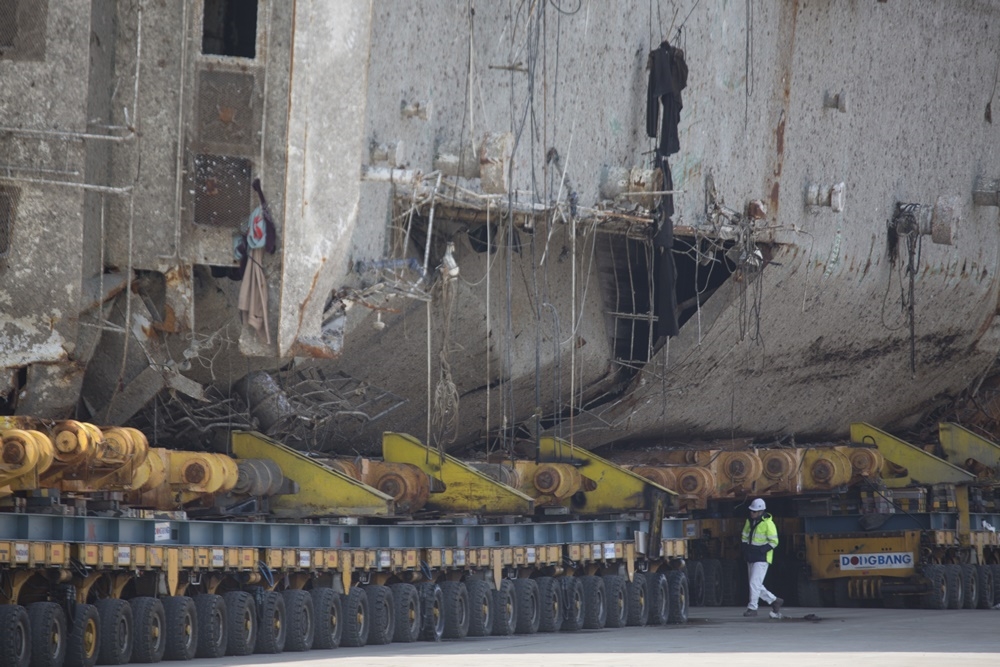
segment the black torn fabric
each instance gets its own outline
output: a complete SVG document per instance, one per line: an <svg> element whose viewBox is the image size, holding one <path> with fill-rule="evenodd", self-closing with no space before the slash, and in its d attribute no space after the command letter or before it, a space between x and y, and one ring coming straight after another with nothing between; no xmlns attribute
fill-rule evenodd
<svg viewBox="0 0 1000 667"><path fill-rule="evenodd" d="M683 105L681 92L687 85L688 70L682 50L671 46L667 41L663 41L658 48L650 53L649 80L647 99L647 115L646 130L649 137L660 137L656 156L661 159L677 152L680 147L678 133L678 126Z"/></svg>
<svg viewBox="0 0 1000 667"><path fill-rule="evenodd" d="M659 138L653 166L663 173L663 190L673 191L672 175L666 158L680 150L678 127L683 106L681 92L687 85L688 70L682 49L672 47L666 40L649 55L649 85L647 93L647 136ZM673 256L673 230L671 217L674 213L673 195L661 195L654 213L654 279L656 284L654 311L657 315L655 338L676 336L679 332L676 302L676 267Z"/></svg>

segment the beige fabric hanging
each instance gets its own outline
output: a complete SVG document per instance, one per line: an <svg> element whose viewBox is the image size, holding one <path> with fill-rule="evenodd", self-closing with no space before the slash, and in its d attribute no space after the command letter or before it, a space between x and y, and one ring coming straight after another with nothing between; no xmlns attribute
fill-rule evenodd
<svg viewBox="0 0 1000 667"><path fill-rule="evenodd" d="M238 305L244 325L248 325L255 330L259 338L267 344L271 344L267 314L268 289L262 263L264 254L264 248L257 248L250 251L240 290Z"/></svg>

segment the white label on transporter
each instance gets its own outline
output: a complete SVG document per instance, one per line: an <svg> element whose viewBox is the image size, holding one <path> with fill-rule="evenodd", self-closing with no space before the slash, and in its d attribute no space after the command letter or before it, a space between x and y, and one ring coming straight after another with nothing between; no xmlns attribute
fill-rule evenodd
<svg viewBox="0 0 1000 667"><path fill-rule="evenodd" d="M841 570L866 570L908 568L913 567L914 562L913 553L850 554L841 555L839 561Z"/></svg>

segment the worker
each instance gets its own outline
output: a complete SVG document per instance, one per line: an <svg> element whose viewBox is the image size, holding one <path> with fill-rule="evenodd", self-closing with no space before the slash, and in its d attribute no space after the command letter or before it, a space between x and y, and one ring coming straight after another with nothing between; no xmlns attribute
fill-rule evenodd
<svg viewBox="0 0 1000 667"><path fill-rule="evenodd" d="M778 535L772 516L764 511L767 508L763 499L757 498L752 501L749 507L750 517L746 522L742 532L742 548L744 557L748 564L749 592L749 604L743 615L747 617L757 616L759 599L772 606L769 618L781 618L780 610L784 601L769 591L764 586L764 579L772 559L773 551L778 546Z"/></svg>

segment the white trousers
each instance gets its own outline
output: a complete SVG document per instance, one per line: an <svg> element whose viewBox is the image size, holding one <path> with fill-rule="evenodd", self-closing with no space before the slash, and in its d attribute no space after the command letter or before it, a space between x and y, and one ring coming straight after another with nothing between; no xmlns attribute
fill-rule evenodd
<svg viewBox="0 0 1000 667"><path fill-rule="evenodd" d="M767 604L771 604L776 600L776 596L764 587L763 582L768 569L769 563L765 562L757 562L748 564L749 592L749 600L748 609L755 610L758 608L758 600L762 600Z"/></svg>

